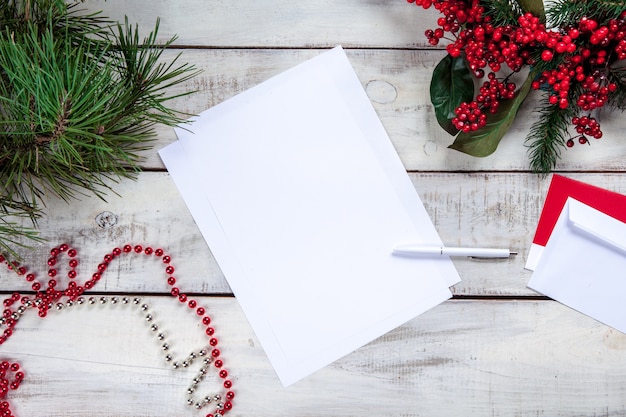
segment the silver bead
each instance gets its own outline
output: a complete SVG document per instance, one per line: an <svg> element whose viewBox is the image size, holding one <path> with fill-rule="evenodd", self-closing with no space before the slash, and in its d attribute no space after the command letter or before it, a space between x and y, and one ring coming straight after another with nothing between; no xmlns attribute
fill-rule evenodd
<svg viewBox="0 0 626 417"><path fill-rule="evenodd" d="M204 406L200 403L196 403L195 406L196 409L200 409Z"/></svg>
<svg viewBox="0 0 626 417"><path fill-rule="evenodd" d="M219 395L214 395L213 399L216 401L220 401L221 400L221 396Z"/></svg>
<svg viewBox="0 0 626 417"><path fill-rule="evenodd" d="M122 299L122 303L124 304L128 304L130 301L129 297L124 296Z"/></svg>
<svg viewBox="0 0 626 417"><path fill-rule="evenodd" d="M17 309L17 313L20 314L24 314L26 310L27 309L23 306L19 306Z"/></svg>
<svg viewBox="0 0 626 417"><path fill-rule="evenodd" d="M153 316L151 314L147 314L145 317L145 319L147 322L151 322L153 320Z"/></svg>
<svg viewBox="0 0 626 417"><path fill-rule="evenodd" d="M207 365L211 363L212 362L212 358L205 358L204 360L203 358L203 363Z"/></svg>
<svg viewBox="0 0 626 417"><path fill-rule="evenodd" d="M116 297L112 297L111 300L111 304L117 304L118 302L118 298Z"/></svg>
<svg viewBox="0 0 626 417"><path fill-rule="evenodd" d="M107 298L103 296L104 297L99 298L101 299L99 300L101 304L106 304L107 302Z"/></svg>
<svg viewBox="0 0 626 417"><path fill-rule="evenodd" d="M187 404L189 405L193 405L193 400L191 397L187 399Z"/></svg>
<svg viewBox="0 0 626 417"><path fill-rule="evenodd" d="M186 368L187 367L188 367L190 363L187 361L183 361L182 364L182 366Z"/></svg>
<svg viewBox="0 0 626 417"><path fill-rule="evenodd" d="M181 365L177 362L173 362L172 366L174 367L172 368L178 369L180 366Z"/></svg>
<svg viewBox="0 0 626 417"><path fill-rule="evenodd" d="M133 304L137 305L141 302L140 298L136 297L134 298L133 299Z"/></svg>
<svg viewBox="0 0 626 417"><path fill-rule="evenodd" d="M209 396L206 396L204 399L205 404L209 404L212 400L213 399Z"/></svg>
<svg viewBox="0 0 626 417"><path fill-rule="evenodd" d="M85 301L83 297L79 297L77 300L77 304L81 305L84 304Z"/></svg>
<svg viewBox="0 0 626 417"><path fill-rule="evenodd" d="M4 317L0 317L0 324L4 325L6 322L6 318Z"/></svg>
<svg viewBox="0 0 626 417"><path fill-rule="evenodd" d="M192 360L196 358L197 356L193 351L189 356L190 360Z"/></svg>
<svg viewBox="0 0 626 417"><path fill-rule="evenodd" d="M74 306L74 301L70 300L69 299L66 303L67 308L68 307L70 307Z"/></svg>
<svg viewBox="0 0 626 417"><path fill-rule="evenodd" d="M91 305L95 304L96 301L94 297L89 297L88 301Z"/></svg>
<svg viewBox="0 0 626 417"><path fill-rule="evenodd" d="M58 310L62 310L64 307L63 303L57 303L56 305L56 309Z"/></svg>
<svg viewBox="0 0 626 417"><path fill-rule="evenodd" d="M166 351L169 349L169 345L167 343L163 343L162 345L162 349Z"/></svg>
<svg viewBox="0 0 626 417"><path fill-rule="evenodd" d="M206 356L208 353L208 351L204 349L203 349L199 351L199 355L202 356Z"/></svg>
<svg viewBox="0 0 626 417"><path fill-rule="evenodd" d="M201 378L197 377L194 377L193 380L192 379L194 385L196 385L200 383L201 382Z"/></svg>
<svg viewBox="0 0 626 417"><path fill-rule="evenodd" d="M192 386L193 387L189 387L187 390L188 395L189 394L193 394L191 393L195 392L195 388Z"/></svg>
<svg viewBox="0 0 626 417"><path fill-rule="evenodd" d="M168 354L165 356L165 360L168 362L170 362L172 359L172 355Z"/></svg>
<svg viewBox="0 0 626 417"><path fill-rule="evenodd" d="M158 326L156 324L152 324L151 326L151 330L153 331L157 331L158 330Z"/></svg>
<svg viewBox="0 0 626 417"><path fill-rule="evenodd" d="M223 410L224 408L224 404L222 403L218 403L217 405L217 409L219 410Z"/></svg>
<svg viewBox="0 0 626 417"><path fill-rule="evenodd" d="M141 306L141 310L143 311L147 311L149 308L150 307L146 304L142 304Z"/></svg>
<svg viewBox="0 0 626 417"><path fill-rule="evenodd" d="M165 339L165 335L163 333L159 333L157 336L158 340L162 340L161 341Z"/></svg>

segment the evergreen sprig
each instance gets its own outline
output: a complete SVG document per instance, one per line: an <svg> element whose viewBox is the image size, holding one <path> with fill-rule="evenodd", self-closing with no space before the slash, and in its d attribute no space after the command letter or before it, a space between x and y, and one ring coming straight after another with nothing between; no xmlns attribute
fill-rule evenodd
<svg viewBox="0 0 626 417"><path fill-rule="evenodd" d="M555 167L561 152L564 148L569 137L568 132L572 117L577 113L570 106L569 110L549 105L547 97L544 97L539 105L537 112L539 117L537 121L533 123L527 136L525 143L528 148L530 163L530 167L532 171L545 175Z"/></svg>
<svg viewBox="0 0 626 417"><path fill-rule="evenodd" d="M195 76L198 72L191 64L178 64L179 54L166 63L161 54L175 41L175 37L161 45L157 45L158 21L150 34L141 40L136 26L111 22L97 14L80 15L75 3L69 5L57 0L33 0L22 2L5 1L0 4L0 160L0 250L15 255L14 245L37 236L33 229L24 225L22 219L27 218L34 224L42 214L40 201L51 194L69 200L80 194L94 194L102 199L111 190L109 183L124 178L133 178L139 169L140 151L147 149L155 138L155 127L158 123L173 126L183 122L182 115L167 106L167 102L180 95L167 94L170 88Z"/></svg>
<svg viewBox="0 0 626 417"><path fill-rule="evenodd" d="M562 27L575 26L583 17L594 16L600 25L604 25L611 19L617 18L625 9L625 5L623 0L605 0L583 1L561 0L555 0L548 3L549 7L546 11L546 17L548 22L555 27Z"/></svg>

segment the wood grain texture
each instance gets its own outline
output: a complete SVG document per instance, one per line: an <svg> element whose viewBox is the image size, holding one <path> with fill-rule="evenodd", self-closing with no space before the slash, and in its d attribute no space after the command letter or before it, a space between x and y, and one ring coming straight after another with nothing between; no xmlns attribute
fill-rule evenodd
<svg viewBox="0 0 626 417"><path fill-rule="evenodd" d="M107 203L92 197L68 204L55 198L47 201L47 216L38 223L41 234L49 242L36 245L33 252L23 252L32 269L44 272L50 246L66 242L80 249L81 260L80 273L89 278L106 252L126 243L161 246L171 255L182 283L187 291L202 293L229 293L230 289L172 181L167 173L144 172L135 181L125 180L115 187L119 195L110 195ZM502 173L411 173L411 178L444 242L449 245L508 247L520 253L511 259L487 261L458 258L454 260L463 281L452 288L455 294L468 296L485 295L508 296L536 295L525 286L531 274L524 267L527 252L533 237L549 181L533 175ZM114 263L104 276L99 290L125 292L162 292L168 290L162 279L164 275L160 264L140 258L129 257ZM618 174L576 174L568 176L622 193L626 193L626 176ZM8 290L28 288L26 282L0 270L0 287ZM136 270L148 270L150 275L136 275Z"/></svg>
<svg viewBox="0 0 626 417"><path fill-rule="evenodd" d="M530 174L524 139L535 117L538 93L527 100L494 156L477 159L446 149L453 140L437 126L428 93L431 73L445 52L425 44L424 29L434 27L438 13L417 8L402 0L287 1L161 0L87 0L80 6L122 20L126 14L146 34L160 16L160 41L179 34L175 47L163 54L167 61L182 51L181 62L191 62L204 72L170 93L197 92L171 103L175 109L194 115L337 45L343 45L353 66L444 242L450 245L507 246L520 254L510 259L489 261L454 259L463 281L452 288L457 297L414 319L287 389L282 387L219 268L156 152L176 139L172 128L158 127L154 149L146 153L137 181L125 180L111 184L117 195L110 193L106 201L86 196L69 203L50 197L45 198L46 214L37 227L47 241L22 252L29 268L45 279L50 246L66 242L79 249L79 280L86 280L110 249L129 243L161 247L172 256L179 287L207 308L217 332L224 361L236 386L235 408L228 416L315 417L319 416L536 417L626 416L626 336L553 301L535 298L536 294L525 286L531 274L523 268L550 179ZM207 414L187 407L185 392L197 368L174 370L166 365L160 347L139 313L133 309L98 306L93 309L54 311L43 321L31 311L20 319L13 337L0 347L0 359L20 361L27 380L7 397L16 417L203 416ZM140 295L152 308L178 354L185 355L207 343L203 327L190 310L171 298L162 261L144 256L125 256L113 262L96 287L98 294ZM626 194L626 152L623 115L604 111L598 114L605 134L602 140L564 151L557 169L570 177ZM23 279L3 269L0 273L0 294L30 289Z"/></svg>
<svg viewBox="0 0 626 417"><path fill-rule="evenodd" d="M174 35L178 35L177 45L229 48L233 47L326 48L341 44L347 47L406 48L428 45L423 31L435 26L438 13L433 9L425 11L402 0L370 0L364 1L352 0L342 1L322 0L314 1L262 0L251 2L241 2L225 0L180 0L175 3L163 0L151 0L148 5L139 1L129 2L122 0L88 0L84 4L87 9L93 11L103 11L104 15L123 22L126 15L132 23L138 23L141 31L151 31L157 18L161 17L160 39L165 40Z"/></svg>
<svg viewBox="0 0 626 417"><path fill-rule="evenodd" d="M405 416L549 416L622 415L625 410L624 393L626 337L555 302L543 301L451 301L443 304L363 347L287 389L280 384L235 300L231 298L200 297L199 301L210 308L219 337L223 358L233 380L237 394L232 416L345 416L382 415ZM197 369L175 370L165 364L159 345L136 311L98 306L95 311L65 310L53 313L45 320L25 315L12 340L2 347L1 355L23 363L28 378L11 399L17 416L79 417L172 415L177 416L205 416L185 405L185 391ZM175 342L174 349L183 354L203 347L202 331L193 324L197 321L175 301L158 297L143 298L154 311L159 322Z"/></svg>

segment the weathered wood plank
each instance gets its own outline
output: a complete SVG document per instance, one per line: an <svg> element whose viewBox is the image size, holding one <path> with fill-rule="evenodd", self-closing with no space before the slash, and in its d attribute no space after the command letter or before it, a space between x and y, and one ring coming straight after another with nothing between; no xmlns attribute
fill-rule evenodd
<svg viewBox="0 0 626 417"><path fill-rule="evenodd" d="M626 336L553 301L453 301L445 303L378 339L287 389L281 386L234 298L202 298L198 301L208 306L213 316L225 365L234 381L236 394L232 416L360 416L364 415L425 416L589 416L593 415L620 416L626 413L625 395L626 365L623 360ZM195 364L185 370L175 370L165 364L160 346L137 311L99 306L93 311L66 310L52 313L44 320L25 314L13 337L0 348L0 357L19 361L26 373L26 382L8 397L17 416L45 415L50 417L103 416L205 415L207 411L197 412L185 404L185 392L197 370ZM158 321L166 331L176 352L184 355L203 346L203 333L192 313L169 298L157 297L147 299Z"/></svg>
<svg viewBox="0 0 626 417"><path fill-rule="evenodd" d="M208 47L247 47L313 48L334 46L339 43L349 47L404 48L429 45L423 31L435 27L438 14L434 9L426 11L409 4L404 0L378 0L365 2L356 0L338 1L314 1L263 0L251 2L243 2L216 0L184 0L173 3L164 1L132 2L121 0L87 0L84 5L88 10L97 11L102 10L104 15L123 22L126 15L131 23L138 23L143 34L152 29L157 18L161 18L160 34L159 39L164 40L178 34L177 44Z"/></svg>
<svg viewBox="0 0 626 417"><path fill-rule="evenodd" d="M485 158L475 158L447 148L454 140L437 123L429 97L429 87L434 67L445 54L441 51L391 50L348 50L347 54L406 168L411 171L527 171L529 166L525 137L536 118L534 111L542 94L533 91L522 107L515 121L494 154ZM175 93L192 91L196 93L171 103L172 107L185 113L196 114L254 86L322 52L317 50L236 50L223 50L184 50L180 61L194 64L204 72L191 81L171 91ZM594 140L591 146L576 146L571 149L563 147L562 158L556 169L562 171L626 171L626 148L622 132L626 124L620 114L603 111L599 115L605 137L601 141ZM155 150L177 140L172 128L159 128ZM146 154L145 168L163 169L163 164L154 150ZM172 51L166 55L170 58L179 51Z"/></svg>
<svg viewBox="0 0 626 417"><path fill-rule="evenodd" d="M203 293L222 293L231 292L176 188L167 173L146 172L141 174L136 182L126 180L114 186L120 195L110 195L107 203L92 197L68 204L54 198L46 202L48 215L39 222L39 231L50 243L36 245L32 253L23 252L31 268L44 273L50 245L66 242L80 249L80 273L89 278L104 254L125 243L161 246L171 255L182 285L187 291ZM528 249L532 240L549 181L533 175L486 173L474 174L452 173L414 173L410 176L444 242L449 245L509 247L520 252L518 256L504 260L490 260L454 259L463 281L452 289L459 295L535 295L525 287L531 273L523 269ZM167 291L162 266L157 262L149 263L145 257L126 257L111 264L98 289L108 291L153 292ZM626 194L626 176L619 174L576 174L571 177ZM7 290L28 288L24 281L0 270L0 288Z"/></svg>

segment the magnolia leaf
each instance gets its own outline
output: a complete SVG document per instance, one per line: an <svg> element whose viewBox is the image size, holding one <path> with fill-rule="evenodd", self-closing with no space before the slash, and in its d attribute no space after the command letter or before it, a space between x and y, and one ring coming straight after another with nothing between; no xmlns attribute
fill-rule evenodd
<svg viewBox="0 0 626 417"><path fill-rule="evenodd" d="M544 5L542 0L519 0L520 5L525 12L529 12L536 16L541 18L545 18L545 12Z"/></svg>
<svg viewBox="0 0 626 417"><path fill-rule="evenodd" d="M459 134L449 148L477 157L483 157L492 154L496 149L501 139L507 131L515 118L519 107L526 97L531 87L534 76L530 74L514 98L502 101L498 109L497 113L488 115L487 120L487 124L483 127L475 131L467 133L463 132Z"/></svg>
<svg viewBox="0 0 626 417"><path fill-rule="evenodd" d="M439 125L451 135L457 135L458 129L450 122L455 116L455 109L463 102L469 102L473 99L474 89L473 81L469 70L464 60L461 56L454 58L448 54L438 64L434 70L430 86L430 96Z"/></svg>

